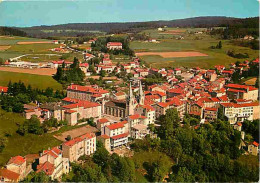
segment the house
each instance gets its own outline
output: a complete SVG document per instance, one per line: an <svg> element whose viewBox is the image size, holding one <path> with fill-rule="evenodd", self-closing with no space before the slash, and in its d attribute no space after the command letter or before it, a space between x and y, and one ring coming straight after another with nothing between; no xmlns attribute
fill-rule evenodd
<svg viewBox="0 0 260 183"><path fill-rule="evenodd" d="M3 93L4 94L8 92L8 87L0 86L0 94Z"/></svg>
<svg viewBox="0 0 260 183"><path fill-rule="evenodd" d="M120 42L108 42L107 44L107 48L111 50L118 49L122 49L122 43Z"/></svg>
<svg viewBox="0 0 260 183"><path fill-rule="evenodd" d="M241 131L242 129L242 123L241 122L237 122L237 123L233 125L233 128L236 130Z"/></svg>
<svg viewBox="0 0 260 183"><path fill-rule="evenodd" d="M177 75L181 75L181 69L177 68L174 69L174 74Z"/></svg>
<svg viewBox="0 0 260 183"><path fill-rule="evenodd" d="M90 60L95 57L95 56L89 53L85 53L84 56L84 60L86 61Z"/></svg>
<svg viewBox="0 0 260 183"><path fill-rule="evenodd" d="M237 103L230 102L226 103L220 103L221 106L219 107L223 107L224 113L225 116L227 117L230 124L234 124L237 122L243 122L245 119L250 120L258 119L259 117L259 104L258 102L242 103Z"/></svg>
<svg viewBox="0 0 260 183"><path fill-rule="evenodd" d="M82 86L73 84L67 87L67 97L73 99L86 100L91 101L93 97L93 95L97 95L95 94L101 95L102 98L107 97L109 97L109 91L103 89L98 87L98 86L91 85L87 86Z"/></svg>
<svg viewBox="0 0 260 183"><path fill-rule="evenodd" d="M205 109L204 107L203 114L203 118L207 121L213 121L217 119L218 109L213 107L209 108L211 107L206 107Z"/></svg>
<svg viewBox="0 0 260 183"><path fill-rule="evenodd" d="M85 74L88 72L89 64L87 63L81 63L80 62L79 67Z"/></svg>
<svg viewBox="0 0 260 183"><path fill-rule="evenodd" d="M69 163L68 158L64 158L61 150L57 147L53 147L52 149L44 150L40 155L39 159L39 163L37 166L37 173L42 172L43 172L51 178L51 180L57 179L61 177L63 173L64 174L70 173L69 172Z"/></svg>
<svg viewBox="0 0 260 183"><path fill-rule="evenodd" d="M65 111L64 112L64 119L67 120L69 125L76 125L78 121L79 120L85 118L83 119L90 118L100 118L101 116L101 111L102 109L100 104L95 102L92 102L84 100L74 100L76 101L72 103L67 105L62 106L62 107ZM69 98L67 97L66 99L68 100Z"/></svg>
<svg viewBox="0 0 260 183"><path fill-rule="evenodd" d="M102 132L100 133L105 134L105 126L112 124L111 123L108 119L104 118L100 118L102 119L98 119L97 122L97 128Z"/></svg>
<svg viewBox="0 0 260 183"><path fill-rule="evenodd" d="M2 169L0 169L0 182L19 182L19 180L20 174L14 172L4 168Z"/></svg>
<svg viewBox="0 0 260 183"><path fill-rule="evenodd" d="M110 137L108 135L104 134L100 136L98 136L98 140L99 140L103 143L105 148L109 151L111 151Z"/></svg>
<svg viewBox="0 0 260 183"><path fill-rule="evenodd" d="M11 158L10 159L7 164L6 167L7 170L14 172L18 174L19 174L19 180L21 180L27 176L28 172L26 172L26 159L24 157L20 156L16 156Z"/></svg>
<svg viewBox="0 0 260 183"><path fill-rule="evenodd" d="M60 66L61 67L64 62L65 67L67 67L71 65L72 63L73 65L73 62L62 60L58 60L60 61L53 61L50 63L48 63L48 66L51 68L56 69Z"/></svg>
<svg viewBox="0 0 260 183"><path fill-rule="evenodd" d="M249 143L248 148L248 152L253 155L257 156L258 155L259 143L258 143L255 141L251 143Z"/></svg>
<svg viewBox="0 0 260 183"><path fill-rule="evenodd" d="M251 100L256 101L258 98L258 88L256 88L252 86L236 84L227 84L226 86L225 84L226 92L227 94L229 99L240 99Z"/></svg>
<svg viewBox="0 0 260 183"><path fill-rule="evenodd" d="M123 121L121 122L120 122L105 126L105 135L109 136L110 137L110 141L111 149L124 145L126 145L128 142L128 137L129 133L127 129L128 129L128 123L127 121ZM103 133L102 135L104 135Z"/></svg>
<svg viewBox="0 0 260 183"><path fill-rule="evenodd" d="M148 126L143 124L138 124L134 126L131 128L131 138L136 139L142 139L148 134L149 134Z"/></svg>
<svg viewBox="0 0 260 183"><path fill-rule="evenodd" d="M147 125L150 124L154 124L155 120L155 109L150 105L143 105L139 104L135 109L135 114L138 114L146 117L147 119Z"/></svg>
<svg viewBox="0 0 260 183"><path fill-rule="evenodd" d="M84 155L89 155L93 154L96 150L96 135L93 133L89 133L82 135L73 139L63 143L62 146L63 153L63 157L68 158L70 162L74 162L78 161L79 158Z"/></svg>
<svg viewBox="0 0 260 183"><path fill-rule="evenodd" d="M112 64L112 60L108 58L104 58L102 62L104 65L108 65Z"/></svg>

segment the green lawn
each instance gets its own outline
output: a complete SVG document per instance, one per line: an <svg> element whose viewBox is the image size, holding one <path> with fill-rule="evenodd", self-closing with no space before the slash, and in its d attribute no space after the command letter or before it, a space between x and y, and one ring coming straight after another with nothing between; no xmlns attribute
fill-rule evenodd
<svg viewBox="0 0 260 183"><path fill-rule="evenodd" d="M184 33L184 40L177 40L172 38L168 39L159 39L160 43L154 43L135 41L131 42L130 47L135 50L135 52L145 51L158 52L183 51L197 51L208 55L208 57L196 57L174 58L165 58L158 56L142 56L141 58L154 67L165 67L169 66L174 67L184 66L189 67L198 66L204 68L209 68L217 64L222 64L227 66L230 63L235 62L238 60L243 61L246 59L238 59L227 56L226 53L229 50L233 50L237 53L248 53L250 57L249 60L258 57L260 51L249 49L251 48L237 46L232 44L227 40L222 40L222 49L210 49L209 47L213 45L215 46L220 40L205 34L199 35Z"/></svg>
<svg viewBox="0 0 260 183"><path fill-rule="evenodd" d="M26 84L24 85L26 85L30 84L32 87L42 89L49 87L53 88L54 90L58 89L60 90L62 89L62 85L55 80L50 76L37 75L24 73L9 72L5 71L0 71L0 86L7 86L9 82L10 81L14 82L18 82L20 80Z"/></svg>

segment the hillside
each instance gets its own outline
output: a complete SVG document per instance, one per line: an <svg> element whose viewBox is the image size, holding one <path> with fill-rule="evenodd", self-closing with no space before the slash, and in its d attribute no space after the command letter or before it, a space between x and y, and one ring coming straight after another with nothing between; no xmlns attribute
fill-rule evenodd
<svg viewBox="0 0 260 183"><path fill-rule="evenodd" d="M109 33L134 32L138 32L145 29L151 28L155 28L163 26L174 27L208 27L227 26L237 24L241 24L250 20L257 21L258 23L258 17L242 19L242 18L225 17L217 16L210 16L206 17L198 17L166 21L160 20L161 21L139 22L130 22L120 23L116 22L112 23L76 23L66 24L47 26L37 26L33 27L21 28L19 29L25 31L29 35L35 37L39 37L62 36L70 36L87 35L91 35L102 32Z"/></svg>

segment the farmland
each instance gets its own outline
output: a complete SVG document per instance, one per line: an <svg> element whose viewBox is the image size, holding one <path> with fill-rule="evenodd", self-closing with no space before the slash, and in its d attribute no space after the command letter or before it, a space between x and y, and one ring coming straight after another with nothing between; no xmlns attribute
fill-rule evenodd
<svg viewBox="0 0 260 183"><path fill-rule="evenodd" d="M42 89L49 87L53 88L54 90L58 89L60 90L62 89L62 85L60 84L50 76L37 75L33 74L22 73L14 72L0 71L0 86L7 86L9 82L9 81L16 82L21 81L25 83L25 85L26 85L30 84L32 87Z"/></svg>
<svg viewBox="0 0 260 183"><path fill-rule="evenodd" d="M258 57L258 51L246 47L242 47L234 45L228 40L222 40L222 49L212 49L208 47L215 46L220 40L204 33L202 34L192 34L187 31L199 31L203 29L186 29L185 32L182 28L181 31L174 34L161 34L163 33L156 30L148 30L143 32L147 34L152 38L158 39L159 43L146 42L142 41L132 41L130 47L136 52L189 52L193 51L202 53L208 55L208 57L192 57L174 58L176 57L168 58L164 58L158 55L145 55L140 57L149 64L154 67L164 67L171 66L175 67L184 66L189 67L198 66L204 68L209 68L215 65L220 64L227 65L238 60L242 61L245 59L238 59L230 57L225 53L229 50L233 50L240 53L248 53L249 57L249 60ZM182 35L185 39L175 39ZM169 31L173 31L175 29L169 29ZM178 33L179 35L175 35Z"/></svg>
<svg viewBox="0 0 260 183"><path fill-rule="evenodd" d="M50 40L19 37L15 36L13 37L5 36L1 36L0 39L0 57L4 59L5 60L11 58L12 58L23 55L28 55L20 58L21 61L40 62L47 62L60 59L62 55L67 55L66 59L71 61L75 58L73 57L77 57L80 59L82 58L82 54L78 53L68 53L70 54L63 53L53 52L49 50L55 48L60 48L60 44L53 44ZM87 47L90 45L86 45ZM81 47L84 48L86 47ZM54 54L52 55L49 54Z"/></svg>

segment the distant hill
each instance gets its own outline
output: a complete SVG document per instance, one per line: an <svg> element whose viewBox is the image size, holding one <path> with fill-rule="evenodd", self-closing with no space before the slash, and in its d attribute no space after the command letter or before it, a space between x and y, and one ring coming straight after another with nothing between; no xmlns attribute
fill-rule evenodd
<svg viewBox="0 0 260 183"><path fill-rule="evenodd" d="M0 35L6 35L19 36L23 36L23 37L27 35L26 32L23 31L16 28L6 27L0 27Z"/></svg>
<svg viewBox="0 0 260 183"><path fill-rule="evenodd" d="M243 25L247 22L254 22L254 28L258 28L258 17L248 18L239 18L216 16L209 16L205 17L198 17L165 21L162 20L158 21L141 22L111 23L74 23L57 25L47 26L38 26L23 28L19 28L20 30L25 31L28 35L36 37L49 36L66 36L89 35L94 35L93 31L97 31L109 33L135 32L142 31L140 30L151 28L155 28L164 26L173 27L213 27L222 26Z"/></svg>

